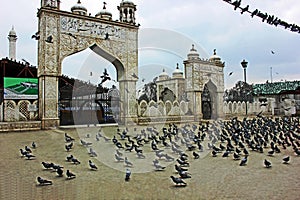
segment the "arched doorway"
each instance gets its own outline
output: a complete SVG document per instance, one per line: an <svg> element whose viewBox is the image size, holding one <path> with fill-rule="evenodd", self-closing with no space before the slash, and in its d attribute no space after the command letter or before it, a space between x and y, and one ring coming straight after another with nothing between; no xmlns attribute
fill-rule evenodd
<svg viewBox="0 0 300 200"><path fill-rule="evenodd" d="M59 78L62 73L61 65L64 58L68 56L88 48L107 60L115 66L117 73L117 80L119 84L121 106L120 109L120 123L125 124L137 121L137 113L135 105L136 101L135 92L137 79L131 74L138 74L138 32L139 26L134 22L120 21L118 22L106 19L101 19L59 10L59 6L52 6L43 3L38 13L39 21L39 32L40 38L38 42L38 66L39 88L39 116L42 122L42 128L47 128L59 125L59 97L58 86ZM127 5L121 3L123 7Z"/></svg>
<svg viewBox="0 0 300 200"><path fill-rule="evenodd" d="M202 93L202 109L203 119L211 119L212 113L212 102L211 95L208 89L207 85L205 85Z"/></svg>

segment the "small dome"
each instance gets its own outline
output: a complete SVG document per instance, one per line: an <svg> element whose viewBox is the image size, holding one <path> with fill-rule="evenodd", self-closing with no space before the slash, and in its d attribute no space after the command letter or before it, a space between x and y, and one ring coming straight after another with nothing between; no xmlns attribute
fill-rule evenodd
<svg viewBox="0 0 300 200"><path fill-rule="evenodd" d="M179 64L177 62L177 66L172 75L174 79L175 78L183 78L183 70L182 72L179 68Z"/></svg>
<svg viewBox="0 0 300 200"><path fill-rule="evenodd" d="M159 76L159 81L165 80L169 79L169 75L165 72L165 69L163 69L163 71Z"/></svg>
<svg viewBox="0 0 300 200"><path fill-rule="evenodd" d="M71 10L72 13L83 15L87 15L87 9L83 6L82 5L80 0L78 0L77 4L72 7Z"/></svg>
<svg viewBox="0 0 300 200"><path fill-rule="evenodd" d="M99 18L108 20L112 20L112 13L110 13L110 12L106 10L106 4L104 1L103 9L94 16L97 18Z"/></svg>
<svg viewBox="0 0 300 200"><path fill-rule="evenodd" d="M9 32L9 36L15 37L14 36L16 37L17 35L16 34L16 30L15 32L14 27L12 27L12 28Z"/></svg>
<svg viewBox="0 0 300 200"><path fill-rule="evenodd" d="M188 58L189 60L200 59L199 57L199 53L197 51L194 47L194 43L192 46L192 48L189 53L188 56Z"/></svg>
<svg viewBox="0 0 300 200"><path fill-rule="evenodd" d="M208 59L211 61L221 61L221 57L216 54L216 49L214 49L213 55Z"/></svg>
<svg viewBox="0 0 300 200"><path fill-rule="evenodd" d="M135 4L131 1L126 0L122 0L121 4L129 4L133 5Z"/></svg>

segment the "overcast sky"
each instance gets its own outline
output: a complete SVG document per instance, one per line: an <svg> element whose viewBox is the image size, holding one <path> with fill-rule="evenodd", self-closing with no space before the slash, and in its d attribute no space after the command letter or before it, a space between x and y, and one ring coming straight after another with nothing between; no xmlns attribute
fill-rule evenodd
<svg viewBox="0 0 300 200"><path fill-rule="evenodd" d="M241 15L239 10L235 11L232 6L221 0L147 0L133 0L137 6L136 19L140 25L141 35L140 41L146 41L150 38L144 36L151 32L157 33L162 30L167 35L154 39L158 42L153 46L146 46L140 42L139 76L151 80L152 76L147 76L144 71L150 68L159 73L163 67L170 73L175 69L176 63L183 69L183 62L192 44L195 44L201 58L207 58L212 55L213 49L217 49L217 53L225 63L225 88L231 87L238 81L243 79L243 71L240 63L244 58L249 62L247 72L247 82L252 83L264 83L271 78L270 71L271 66L273 73L273 81L290 80L300 80L300 34L287 30L280 26L276 27L263 22L257 17L252 18L248 13ZM37 65L37 42L31 39L31 35L37 31L38 23L37 10L40 6L40 0L11 0L1 2L0 15L0 58L8 56L8 33L13 25L18 37L17 44L17 60L26 59L33 65ZM242 0L242 7L249 5L250 12L257 9L277 17L289 23L294 23L300 26L300 0L265 0L261 1L253 0ZM80 73L90 60L97 59L90 51L86 51L68 58L63 62L63 72L68 75L75 76ZM93 16L102 9L103 5L102 1L96 0L80 0L87 9ZM106 7L113 15L114 20L118 19L117 7L122 0L109 0ZM72 6L76 4L78 0L61 0L61 9L69 11ZM183 40L174 40L173 44L161 47L160 43L164 41L169 33L175 38ZM230 71L234 72L232 76L227 76ZM155 59L153 61L149 60L149 55ZM74 65L79 66L75 71Z"/></svg>

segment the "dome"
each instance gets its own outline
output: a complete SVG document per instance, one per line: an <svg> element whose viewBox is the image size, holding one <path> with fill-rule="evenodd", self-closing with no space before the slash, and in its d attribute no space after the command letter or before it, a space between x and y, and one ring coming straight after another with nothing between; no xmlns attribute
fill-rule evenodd
<svg viewBox="0 0 300 200"><path fill-rule="evenodd" d="M221 57L216 54L216 49L214 49L214 53L213 54L209 59L211 61L221 61Z"/></svg>
<svg viewBox="0 0 300 200"><path fill-rule="evenodd" d="M87 15L87 9L83 6L82 5L80 0L78 0L77 4L72 7L71 10L72 13L83 15Z"/></svg>
<svg viewBox="0 0 300 200"><path fill-rule="evenodd" d="M18 36L16 34L16 30L15 32L14 27L12 27L12 28L9 32L9 36L14 37Z"/></svg>
<svg viewBox="0 0 300 200"><path fill-rule="evenodd" d="M192 48L188 54L188 59L190 60L197 59L201 59L199 57L199 53L197 51L194 47L194 43L192 46Z"/></svg>
<svg viewBox="0 0 300 200"><path fill-rule="evenodd" d="M159 81L165 80L169 79L169 75L165 72L165 70L164 68L162 72L159 76Z"/></svg>
<svg viewBox="0 0 300 200"><path fill-rule="evenodd" d="M131 1L126 0L122 0L121 4L129 4L133 5L135 4Z"/></svg>
<svg viewBox="0 0 300 200"><path fill-rule="evenodd" d="M108 20L112 20L112 14L108 11L106 9L106 4L104 1L103 9L94 16L97 18L99 18Z"/></svg>
<svg viewBox="0 0 300 200"><path fill-rule="evenodd" d="M179 68L179 64L177 62L177 66L172 75L174 79L175 78L183 78L183 70L182 72Z"/></svg>

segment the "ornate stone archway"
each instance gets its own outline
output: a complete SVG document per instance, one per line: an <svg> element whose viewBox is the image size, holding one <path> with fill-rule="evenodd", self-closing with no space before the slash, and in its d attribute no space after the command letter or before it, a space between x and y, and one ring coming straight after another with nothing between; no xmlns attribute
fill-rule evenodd
<svg viewBox="0 0 300 200"><path fill-rule="evenodd" d="M39 115L42 122L42 128L47 128L59 125L58 108L58 77L62 75L62 60L68 56L86 49L90 48L99 55L106 59L116 67L117 77L120 87L120 97L122 103L120 117L120 121L125 124L132 122L136 122L137 115L136 107L134 106L136 102L135 93L137 79L132 74L138 74L138 32L139 26L135 24L134 14L129 16L125 15L122 11L130 8L132 13L135 9L134 3L122 2L118 8L120 11L120 22L114 21L108 18L98 18L85 15L85 13L75 12L68 12L60 10L59 5L59 0L53 1L41 0L41 7L38 12L39 23L38 62L39 92Z"/></svg>
<svg viewBox="0 0 300 200"><path fill-rule="evenodd" d="M210 105L211 118L220 118L224 117L223 108L223 102L224 80L224 74L223 70L224 66L224 62L222 62L220 57L216 55L216 51L214 49L214 54L208 59L200 59L199 54L193 45L188 55L188 59L184 61L185 68L186 82L186 87L187 97L190 101L189 104L189 108L192 112L194 116L195 121L203 120L202 101L202 96L204 89L205 84L210 94L210 96L212 101Z"/></svg>

